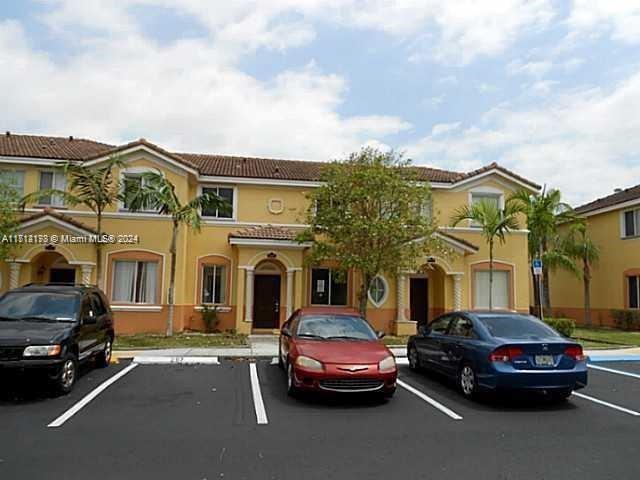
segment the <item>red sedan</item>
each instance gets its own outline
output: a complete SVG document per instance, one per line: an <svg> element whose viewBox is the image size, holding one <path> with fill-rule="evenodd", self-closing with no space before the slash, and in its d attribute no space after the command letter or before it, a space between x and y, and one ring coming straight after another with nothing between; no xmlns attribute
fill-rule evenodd
<svg viewBox="0 0 640 480"><path fill-rule="evenodd" d="M388 348L380 342L380 337L357 311L349 309L324 307L312 307L297 310L282 327L280 337L279 364L287 373L288 394L294 395L299 391L334 392L376 392L388 397L393 396L396 388L397 368L394 356Z"/></svg>

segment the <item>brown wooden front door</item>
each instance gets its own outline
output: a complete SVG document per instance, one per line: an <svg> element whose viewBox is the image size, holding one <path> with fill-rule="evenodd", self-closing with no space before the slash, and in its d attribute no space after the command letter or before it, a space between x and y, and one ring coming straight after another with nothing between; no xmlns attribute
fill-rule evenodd
<svg viewBox="0 0 640 480"><path fill-rule="evenodd" d="M419 323L420 324L426 323L428 318L428 280L425 278L410 278L410 316L411 320Z"/></svg>
<svg viewBox="0 0 640 480"><path fill-rule="evenodd" d="M280 285L281 283L279 275L256 275L254 282L254 303L253 328L260 328L271 329L279 328L280 296Z"/></svg>

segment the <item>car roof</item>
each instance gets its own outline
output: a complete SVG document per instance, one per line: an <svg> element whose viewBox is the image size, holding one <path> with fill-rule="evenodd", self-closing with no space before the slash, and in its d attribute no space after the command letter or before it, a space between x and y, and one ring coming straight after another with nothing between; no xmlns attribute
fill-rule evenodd
<svg viewBox="0 0 640 480"><path fill-rule="evenodd" d="M59 293L82 293L88 291L93 291L97 290L96 287L79 284L55 283L32 283L10 290L10 292L36 292Z"/></svg>
<svg viewBox="0 0 640 480"><path fill-rule="evenodd" d="M325 314L330 315L361 316L361 314L355 309L347 307L335 307L329 306L325 307L321 306L316 306L314 307L304 307L299 309L298 312L300 315Z"/></svg>
<svg viewBox="0 0 640 480"><path fill-rule="evenodd" d="M500 311L493 310L480 309L476 310L466 310L459 312L474 316L479 318L494 317L512 317L516 316L521 317L529 317L530 315L526 313L522 313L515 311L510 311L498 310Z"/></svg>

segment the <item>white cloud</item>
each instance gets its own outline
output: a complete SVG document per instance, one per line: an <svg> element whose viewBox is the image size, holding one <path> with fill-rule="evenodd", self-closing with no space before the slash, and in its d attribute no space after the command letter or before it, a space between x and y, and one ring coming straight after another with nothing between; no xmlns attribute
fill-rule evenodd
<svg viewBox="0 0 640 480"><path fill-rule="evenodd" d="M431 133L432 137L436 137L441 136L454 131L458 129L462 123L456 121L455 123L451 123L437 124L433 126Z"/></svg>
<svg viewBox="0 0 640 480"><path fill-rule="evenodd" d="M611 33L612 39L629 44L635 44L640 43L640 3L636 0L573 0L571 12L567 21L572 36L592 36L604 33Z"/></svg>
<svg viewBox="0 0 640 480"><path fill-rule="evenodd" d="M514 60L507 65L507 72L511 75L517 75L522 74L537 77L542 77L551 70L553 63L547 60L539 61L534 61L523 63L519 60Z"/></svg>
<svg viewBox="0 0 640 480"><path fill-rule="evenodd" d="M636 185L640 176L640 162L636 161L640 153L640 118L637 114L640 109L640 73L636 73L610 90L595 89L580 89L567 93L557 93L541 105L518 109L506 105L497 107L486 113L478 124L442 137L431 134L406 147L408 153L412 158L429 163L435 162L465 171L495 160L533 180L561 188L567 200L576 204L610 193L614 187Z"/></svg>

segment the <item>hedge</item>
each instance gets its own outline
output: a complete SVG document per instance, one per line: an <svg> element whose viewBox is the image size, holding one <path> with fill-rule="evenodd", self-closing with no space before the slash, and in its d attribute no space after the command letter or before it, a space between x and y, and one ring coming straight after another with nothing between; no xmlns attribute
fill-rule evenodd
<svg viewBox="0 0 640 480"><path fill-rule="evenodd" d="M561 334L567 337L572 337L575 327L575 321L571 319L565 318L544 318L545 323L554 329Z"/></svg>
<svg viewBox="0 0 640 480"><path fill-rule="evenodd" d="M628 331L635 330L640 330L640 310L612 310L611 313L617 328Z"/></svg>

